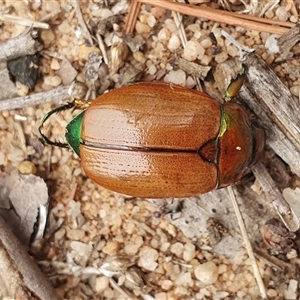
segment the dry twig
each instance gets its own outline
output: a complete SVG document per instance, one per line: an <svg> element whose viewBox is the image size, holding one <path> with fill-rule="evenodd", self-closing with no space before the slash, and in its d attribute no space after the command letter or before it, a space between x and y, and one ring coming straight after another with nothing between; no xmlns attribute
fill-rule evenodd
<svg viewBox="0 0 300 300"><path fill-rule="evenodd" d="M141 3L140 1L133 0L131 3L130 10L127 16L127 20L125 25L124 27L125 33L129 33L132 34L134 29L139 12L140 11Z"/></svg>
<svg viewBox="0 0 300 300"><path fill-rule="evenodd" d="M35 54L38 51L42 49L42 48L41 44L37 41L37 35L38 35L36 30L31 29L14 38L9 40L10 41L5 42L0 45L0 62L5 61L11 60L22 56Z"/></svg>
<svg viewBox="0 0 300 300"><path fill-rule="evenodd" d="M280 21L270 20L263 18L252 16L239 14L211 8L173 2L169 0L162 0L158 1L150 0L133 0L125 27L125 33L132 33L133 31L141 3L149 4L151 5L178 12L182 14L188 15L200 18L208 19L220 23L225 23L229 25L238 26L253 30L272 33L281 34L287 32L289 27L290 28L294 26L294 23Z"/></svg>
<svg viewBox="0 0 300 300"><path fill-rule="evenodd" d="M300 144L299 140L300 130L300 124L299 117L300 111L298 99L291 95L289 90L263 60L253 53L250 53L246 58L245 63L248 68L247 73L247 78L240 92L240 94L243 100L257 116L259 124L265 129L267 136L267 143L290 167L292 172L300 176L300 170L299 166L300 156Z"/></svg>
<svg viewBox="0 0 300 300"><path fill-rule="evenodd" d="M278 45L280 50L281 59L283 60L287 58L289 53L291 49L295 44L299 42L300 38L300 23L297 23L297 25L287 32L280 37L277 42Z"/></svg>
<svg viewBox="0 0 300 300"><path fill-rule="evenodd" d="M23 97L19 97L10 99L7 99L0 101L0 111L18 109L53 101L57 103L61 103L64 100L70 98L70 96L68 92L69 88L69 86L61 86L57 88L46 92L37 93Z"/></svg>
<svg viewBox="0 0 300 300"><path fill-rule="evenodd" d="M14 235L1 216L0 219L0 232L1 252L6 251L7 254L5 259L1 258L1 270L9 270L13 272L9 277L5 272L2 272L5 277L2 276L8 287L10 288L19 281L19 288L15 290L16 294L10 295L10 298L14 298L21 289L30 291L40 299L49 300L58 300L59 298L54 289L48 280L38 267L31 257L30 257L21 243ZM0 289L4 288L2 284ZM14 280L18 280L15 283ZM15 291L9 291L13 293Z"/></svg>

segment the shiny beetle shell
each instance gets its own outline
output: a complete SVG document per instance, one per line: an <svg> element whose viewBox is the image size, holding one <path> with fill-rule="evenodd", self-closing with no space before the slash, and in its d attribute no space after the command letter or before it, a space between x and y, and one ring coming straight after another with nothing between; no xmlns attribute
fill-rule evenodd
<svg viewBox="0 0 300 300"><path fill-rule="evenodd" d="M229 102L222 105L218 102L204 93L165 83L136 83L104 94L93 101L87 109L75 117L67 126L66 138L69 144L81 158L83 168L87 176L100 185L111 190L131 196L152 198L183 197L206 193L216 188L223 187L236 182L244 175L249 165L255 162L261 155L264 144L264 131L255 127L251 122L249 113L237 103Z"/></svg>

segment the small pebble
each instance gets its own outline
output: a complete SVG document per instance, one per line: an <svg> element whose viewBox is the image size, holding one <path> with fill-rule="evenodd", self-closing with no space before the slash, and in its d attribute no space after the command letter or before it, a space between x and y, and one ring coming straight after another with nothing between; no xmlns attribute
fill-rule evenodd
<svg viewBox="0 0 300 300"><path fill-rule="evenodd" d="M176 296L182 296L180 297L188 295L188 291L185 287L179 286L175 288L174 293Z"/></svg>
<svg viewBox="0 0 300 300"><path fill-rule="evenodd" d="M160 248L160 251L165 252L169 249L170 245L170 243L169 242L166 242L162 243L162 244Z"/></svg>
<svg viewBox="0 0 300 300"><path fill-rule="evenodd" d="M96 17L102 20L106 19L112 16L113 14L111 10L103 7L99 8L100 7L95 5L94 7L91 7L90 11L92 16Z"/></svg>
<svg viewBox="0 0 300 300"><path fill-rule="evenodd" d="M216 300L221 299L225 299L229 294L228 292L224 291L218 291L213 295L213 299Z"/></svg>
<svg viewBox="0 0 300 300"><path fill-rule="evenodd" d="M161 285L162 289L167 291L168 290L171 288L172 288L173 284L174 283L170 280L162 280Z"/></svg>
<svg viewBox="0 0 300 300"><path fill-rule="evenodd" d="M51 44L54 41L55 37L55 36L52 30L50 29L48 30L41 30L41 32L40 37L44 44L47 45Z"/></svg>
<svg viewBox="0 0 300 300"><path fill-rule="evenodd" d="M90 253L92 250L92 245L87 244L77 241L73 241L69 243L71 244L70 245L71 249L75 250L81 256L88 257Z"/></svg>
<svg viewBox="0 0 300 300"><path fill-rule="evenodd" d="M133 255L137 254L138 251L141 245L137 244L127 244L126 246L125 244L124 250L127 255Z"/></svg>
<svg viewBox="0 0 300 300"><path fill-rule="evenodd" d="M69 34L73 29L73 25L72 27L71 25L68 20L69 19L65 19L59 26L58 24L58 29L61 33L65 34Z"/></svg>
<svg viewBox="0 0 300 300"><path fill-rule="evenodd" d="M166 28L162 28L158 33L157 35L157 39L160 41L164 41L170 38L170 33Z"/></svg>
<svg viewBox="0 0 300 300"><path fill-rule="evenodd" d="M20 162L24 160L25 158L25 154L23 150L18 148L15 148L13 149L9 152L7 156L8 160L10 160L12 162Z"/></svg>
<svg viewBox="0 0 300 300"><path fill-rule="evenodd" d="M218 267L218 273L221 274L227 272L227 265L225 264L220 264Z"/></svg>
<svg viewBox="0 0 300 300"><path fill-rule="evenodd" d="M182 243L176 242L178 243L173 244L170 248L171 253L175 254L176 256L181 257L182 253L183 253L184 247Z"/></svg>
<svg viewBox="0 0 300 300"><path fill-rule="evenodd" d="M203 55L203 57L201 59L201 64L207 66L209 65L212 59L212 56L207 55Z"/></svg>
<svg viewBox="0 0 300 300"><path fill-rule="evenodd" d="M64 237L66 233L66 229L64 228L60 228L60 229L56 231L54 235L55 239L55 240L59 241L60 240Z"/></svg>
<svg viewBox="0 0 300 300"><path fill-rule="evenodd" d="M99 276L101 277L97 277L95 281L95 285L94 285L93 289L96 293L100 293L107 289L109 286L109 278L105 276Z"/></svg>
<svg viewBox="0 0 300 300"><path fill-rule="evenodd" d="M196 255L195 250L196 249L194 244L190 243L188 243L184 245L183 258L186 262L188 262L192 260L195 256Z"/></svg>
<svg viewBox="0 0 300 300"><path fill-rule="evenodd" d="M279 6L276 10L275 15L276 13L276 15L280 21L287 21L289 17L289 13L286 11L285 7L281 6Z"/></svg>
<svg viewBox="0 0 300 300"><path fill-rule="evenodd" d="M228 58L228 54L226 52L222 52L218 54L215 56L215 61L219 64L225 62Z"/></svg>
<svg viewBox="0 0 300 300"><path fill-rule="evenodd" d="M0 152L0 165L2 166L6 164L6 157L4 153Z"/></svg>
<svg viewBox="0 0 300 300"><path fill-rule="evenodd" d="M134 59L138 61L139 62L144 64L146 61L146 59L143 53L144 52L138 51L134 52L133 55Z"/></svg>
<svg viewBox="0 0 300 300"><path fill-rule="evenodd" d="M279 52L279 48L277 42L277 41L280 36L277 34L271 34L266 40L265 44L266 50L267 48L267 51L273 54L277 53Z"/></svg>
<svg viewBox="0 0 300 300"><path fill-rule="evenodd" d="M139 266L144 268L145 269L150 271L154 271L158 265L156 261L158 257L158 251L154 249L147 246L145 246L140 250L139 257L140 255L138 262Z"/></svg>
<svg viewBox="0 0 300 300"><path fill-rule="evenodd" d="M151 28L155 26L156 22L156 20L154 16L153 15L149 15L148 20L147 18L147 23Z"/></svg>
<svg viewBox="0 0 300 300"><path fill-rule="evenodd" d="M51 65L50 66L52 70L59 70L60 68L60 64L58 60L54 58L53 58L51 62Z"/></svg>
<svg viewBox="0 0 300 300"><path fill-rule="evenodd" d="M173 52L177 50L180 47L181 43L181 42L178 36L174 34L173 34L170 39L168 43L168 46L167 46L169 50Z"/></svg>
<svg viewBox="0 0 300 300"><path fill-rule="evenodd" d="M299 97L299 86L294 86L290 88L290 91L294 96Z"/></svg>
<svg viewBox="0 0 300 300"><path fill-rule="evenodd" d="M267 292L267 296L271 298L276 298L277 297L277 293L275 289L268 289Z"/></svg>
<svg viewBox="0 0 300 300"><path fill-rule="evenodd" d="M196 83L193 77L192 76L188 76L186 80L186 87L191 89L195 87Z"/></svg>
<svg viewBox="0 0 300 300"><path fill-rule="evenodd" d="M188 41L185 46L184 49L182 57L188 60L189 61L193 61L197 59L197 58L200 59L202 58L205 52L205 50L201 44L199 42L195 41Z"/></svg>
<svg viewBox="0 0 300 300"><path fill-rule="evenodd" d="M164 16L166 12L166 10L164 8L156 7L155 6L151 8L151 14L157 19L158 19Z"/></svg>
<svg viewBox="0 0 300 300"><path fill-rule="evenodd" d="M74 219L80 215L81 213L81 202L79 201L70 200L68 204L69 207L67 211L67 215L72 217Z"/></svg>
<svg viewBox="0 0 300 300"><path fill-rule="evenodd" d="M227 46L227 52L231 57L235 57L239 55L239 50L236 46L232 45L228 45L230 46Z"/></svg>
<svg viewBox="0 0 300 300"><path fill-rule="evenodd" d="M17 81L16 83L17 93L19 96L23 97L27 95L28 95L29 91L29 87L28 86Z"/></svg>
<svg viewBox="0 0 300 300"><path fill-rule="evenodd" d="M295 23L297 23L299 19L298 16L296 16L292 15L290 18L290 22Z"/></svg>
<svg viewBox="0 0 300 300"><path fill-rule="evenodd" d="M26 160L24 161L23 161L18 165L18 169L21 174L36 174L37 169L36 168L35 164L33 162Z"/></svg>
<svg viewBox="0 0 300 300"><path fill-rule="evenodd" d="M212 46L212 42L209 38L205 38L205 39L200 42L200 43L203 47L205 49L210 48Z"/></svg>
<svg viewBox="0 0 300 300"><path fill-rule="evenodd" d="M274 18L274 14L273 10L269 10L271 9L267 10L266 14L265 12L265 17L269 19L273 19Z"/></svg>
<svg viewBox="0 0 300 300"><path fill-rule="evenodd" d="M60 9L61 7L60 3L57 1L53 0L51 1L46 1L44 2L45 6L45 10L48 12L52 12Z"/></svg>
<svg viewBox="0 0 300 300"><path fill-rule="evenodd" d="M145 24L141 23L143 22L137 21L135 27L136 30L138 34L147 33L151 32L150 31L150 29L149 25Z"/></svg>
<svg viewBox="0 0 300 300"><path fill-rule="evenodd" d="M60 85L61 83L62 82L60 77L56 75L52 76L49 75L49 76L44 77L44 83L49 86L56 87Z"/></svg>
<svg viewBox="0 0 300 300"><path fill-rule="evenodd" d="M205 284L210 285L208 284L213 284L218 278L218 267L215 265L216 264L210 261L209 261L207 262L202 264L197 267L194 272L196 278Z"/></svg>
<svg viewBox="0 0 300 300"><path fill-rule="evenodd" d="M155 300L167 300L168 298L167 294L165 292L161 292L156 294L155 295Z"/></svg>
<svg viewBox="0 0 300 300"><path fill-rule="evenodd" d="M67 232L66 237L67 235L68 239L78 241L78 240L82 240L85 236L85 231L80 229L73 229L67 228Z"/></svg>
<svg viewBox="0 0 300 300"><path fill-rule="evenodd" d="M37 0L33 0L31 3L31 9L35 11L37 10L41 10L40 9L42 3L41 2Z"/></svg>
<svg viewBox="0 0 300 300"><path fill-rule="evenodd" d="M149 66L148 69L149 74L152 75L156 74L157 70L156 66L153 64Z"/></svg>
<svg viewBox="0 0 300 300"><path fill-rule="evenodd" d="M165 22L166 25L168 30L172 33L177 32L178 30L177 26L174 21L173 19L167 19Z"/></svg>
<svg viewBox="0 0 300 300"><path fill-rule="evenodd" d="M192 282L191 274L188 272L184 273L180 273L178 276L175 281L175 285L180 286L182 285L187 286Z"/></svg>
<svg viewBox="0 0 300 300"><path fill-rule="evenodd" d="M170 71L169 73L165 75L164 80L166 82L172 83L180 85L185 86L186 79L186 75L184 71L180 69L179 69L175 71Z"/></svg>

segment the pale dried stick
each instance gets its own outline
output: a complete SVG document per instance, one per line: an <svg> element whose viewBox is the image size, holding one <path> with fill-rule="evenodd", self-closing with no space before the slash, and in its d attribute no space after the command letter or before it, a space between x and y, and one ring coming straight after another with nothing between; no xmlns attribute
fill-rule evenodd
<svg viewBox="0 0 300 300"><path fill-rule="evenodd" d="M34 294L36 298L47 300L57 300L61 299L58 295L46 276L41 271L30 255L28 254L27 250L16 237L1 216L0 218L0 230L1 254L1 270L9 270L11 276L7 276L6 271L0 273L6 274L5 281L9 284L13 281L15 285L18 283L20 287L18 292L22 292L23 288ZM19 298L25 299L26 298L20 297Z"/></svg>
<svg viewBox="0 0 300 300"><path fill-rule="evenodd" d="M49 24L42 22L24 18L24 17L7 14L0 14L0 20L4 22L9 22L13 23L30 27L44 29L48 29L50 28Z"/></svg>
<svg viewBox="0 0 300 300"><path fill-rule="evenodd" d="M230 25L243 27L248 29L278 34L283 34L289 29L283 27L268 25L266 19L262 18L248 16L247 19L245 17L241 18L240 15L206 7L199 7L192 5L185 4L173 2L168 0L139 0L139 2L144 3L174 11L176 11L182 14L188 15L211 20L220 23L225 23ZM293 27L294 24L287 22L282 22L279 24L289 27ZM274 24L273 19L271 24ZM261 21L259 24L257 20ZM125 32L130 33L129 30Z"/></svg>
<svg viewBox="0 0 300 300"><path fill-rule="evenodd" d="M46 22L53 18L54 17L61 13L62 9L60 8L44 16L40 19L40 22Z"/></svg>
<svg viewBox="0 0 300 300"><path fill-rule="evenodd" d="M34 54L42 49L42 45L38 42L37 38L38 34L37 30L33 29L30 29L20 35L5 42L0 44L0 62L5 61L11 60L17 58L21 56L30 55Z"/></svg>
<svg viewBox="0 0 300 300"><path fill-rule="evenodd" d="M227 188L233 205L234 209L238 222L241 232L246 250L248 255L250 259L253 270L254 275L259 288L260 293L262 298L267 299L266 289L265 288L257 263L253 250L252 246L249 240L247 232L244 221L237 203L235 195L233 191L232 186L228 186Z"/></svg>
<svg viewBox="0 0 300 300"><path fill-rule="evenodd" d="M18 109L36 105L41 104L48 102L54 101L55 103L59 103L66 99L70 98L70 96L68 92L70 86L61 86L57 88L46 92L43 92L37 93L23 97L20 97L2 100L0 102L0 111Z"/></svg>
<svg viewBox="0 0 300 300"><path fill-rule="evenodd" d="M261 17L253 16L254 15L240 14L236 14L238 13L224 11L226 15L233 16L242 19L253 21L261 24L261 26L264 26L264 24L276 25L284 27L291 28L295 26L295 23L282 21L278 20L269 19Z"/></svg>

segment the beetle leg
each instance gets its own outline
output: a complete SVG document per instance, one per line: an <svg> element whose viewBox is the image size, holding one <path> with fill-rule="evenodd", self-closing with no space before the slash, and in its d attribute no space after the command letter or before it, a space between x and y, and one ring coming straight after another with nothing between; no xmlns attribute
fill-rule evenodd
<svg viewBox="0 0 300 300"><path fill-rule="evenodd" d="M42 120L41 124L38 129L40 136L43 142L47 144L61 147L65 148L69 148L69 146L67 143L55 142L54 142L49 139L42 133L42 129L44 124L49 117L55 113L56 113L72 108L76 106L76 102L72 102L67 104L56 108L47 113Z"/></svg>

